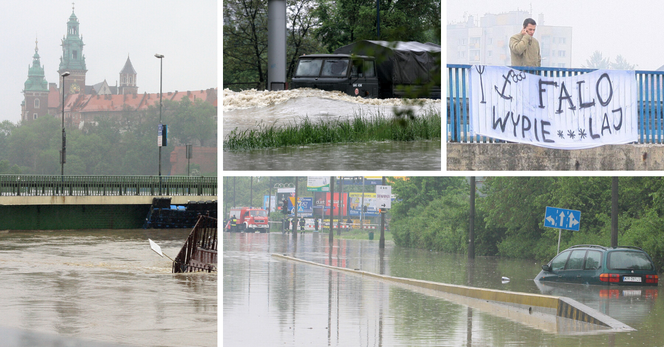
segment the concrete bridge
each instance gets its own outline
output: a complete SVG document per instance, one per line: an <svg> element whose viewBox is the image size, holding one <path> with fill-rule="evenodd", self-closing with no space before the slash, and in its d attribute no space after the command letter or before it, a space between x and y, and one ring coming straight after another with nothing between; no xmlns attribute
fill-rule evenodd
<svg viewBox="0 0 664 347"><path fill-rule="evenodd" d="M74 229L128 229L141 228L155 197L171 197L171 204L185 204L189 201L217 201L217 177L145 176L60 176L38 175L0 175L0 231L9 230L51 230Z"/></svg>

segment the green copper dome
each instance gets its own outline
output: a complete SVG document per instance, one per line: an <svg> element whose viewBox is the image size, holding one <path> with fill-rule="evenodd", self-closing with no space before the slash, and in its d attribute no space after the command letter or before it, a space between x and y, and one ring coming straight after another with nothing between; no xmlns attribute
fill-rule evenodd
<svg viewBox="0 0 664 347"><path fill-rule="evenodd" d="M33 56L33 61L32 66L29 66L28 77L24 85L24 91L41 91L48 92L48 84L44 77L45 77L44 70L43 66L41 66L40 59L37 46L35 48L35 53Z"/></svg>
<svg viewBox="0 0 664 347"><path fill-rule="evenodd" d="M85 58L83 54L83 42L79 32L79 23L73 11L67 23L67 33L66 37L62 39L63 54L60 61L59 67L59 71L66 71L64 70L72 71L76 70L87 71L85 62Z"/></svg>

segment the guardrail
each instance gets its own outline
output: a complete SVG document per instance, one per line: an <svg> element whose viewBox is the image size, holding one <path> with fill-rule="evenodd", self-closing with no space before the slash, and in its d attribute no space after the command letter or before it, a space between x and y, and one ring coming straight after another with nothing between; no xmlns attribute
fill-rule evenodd
<svg viewBox="0 0 664 347"><path fill-rule="evenodd" d="M193 177L171 176L125 176L68 176L46 175L0 175L0 196L155 196L159 195L178 196L217 196L217 177Z"/></svg>
<svg viewBox="0 0 664 347"><path fill-rule="evenodd" d="M174 260L172 269L173 273L179 273L203 271L208 272L217 271L217 247L218 243L217 224L217 219L204 215L200 215L198 221L192 230L185 243Z"/></svg>
<svg viewBox="0 0 664 347"><path fill-rule="evenodd" d="M639 132L638 144L664 144L664 71L652 71L636 70L636 75L638 86L637 98L638 102ZM447 128L447 141L465 143L497 143L502 141L480 136L471 136L469 130L469 119L468 98L469 94L468 73L472 65L448 64ZM547 77L568 77L595 71L594 69L539 67L511 67L511 68Z"/></svg>

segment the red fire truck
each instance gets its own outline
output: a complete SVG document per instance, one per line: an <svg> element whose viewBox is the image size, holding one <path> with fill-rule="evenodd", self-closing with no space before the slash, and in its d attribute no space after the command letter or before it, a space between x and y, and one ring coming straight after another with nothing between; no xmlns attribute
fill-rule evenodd
<svg viewBox="0 0 664 347"><path fill-rule="evenodd" d="M229 218L231 219L235 217L237 220L237 230L232 230L230 231L251 232L259 232L263 233L269 230L268 218L267 211L261 208L243 207L233 207L230 211Z"/></svg>

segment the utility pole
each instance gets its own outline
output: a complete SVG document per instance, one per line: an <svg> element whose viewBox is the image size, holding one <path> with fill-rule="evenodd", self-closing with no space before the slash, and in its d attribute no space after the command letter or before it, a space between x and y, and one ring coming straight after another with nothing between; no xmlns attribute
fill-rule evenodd
<svg viewBox="0 0 664 347"><path fill-rule="evenodd" d="M365 178L366 177L362 176L362 194L360 208L360 227L361 231L363 231L364 217L364 206L365 186Z"/></svg>
<svg viewBox="0 0 664 347"><path fill-rule="evenodd" d="M618 244L618 177L612 177L612 202L611 225L611 247L615 248Z"/></svg>
<svg viewBox="0 0 664 347"><path fill-rule="evenodd" d="M474 230L475 208L475 193L476 187L475 176L470 177L470 209L469 232L468 258L469 259L475 259L474 240Z"/></svg>
<svg viewBox="0 0 664 347"><path fill-rule="evenodd" d="M337 226L338 227L337 231L337 235L341 235L341 224L343 220L343 180L343 176L340 176L341 179L340 184L340 191L339 196L340 194L339 201L339 214Z"/></svg>
<svg viewBox="0 0 664 347"><path fill-rule="evenodd" d="M297 212L298 208L298 178L296 175L295 180L295 199L293 209L294 216L293 229L293 236L292 234L293 239L297 239L297 230L299 219L298 221L298 216Z"/></svg>
<svg viewBox="0 0 664 347"><path fill-rule="evenodd" d="M385 238L384 234L385 224L385 214L384 209L380 209L381 221L381 229L379 243L379 249L384 249L385 247ZM382 180L381 185L385 186L386 182L385 176L382 176Z"/></svg>
<svg viewBox="0 0 664 347"><path fill-rule="evenodd" d="M330 193L331 197L330 202L331 200L330 209L329 231L329 239L330 255L331 255L334 236L333 238L333 232L334 202L334 176L331 176L330 185Z"/></svg>
<svg viewBox="0 0 664 347"><path fill-rule="evenodd" d="M269 184L268 201L268 212L267 210L268 218L268 224L271 211L271 203L272 199L271 198L272 180L272 176L270 176L269 180Z"/></svg>

